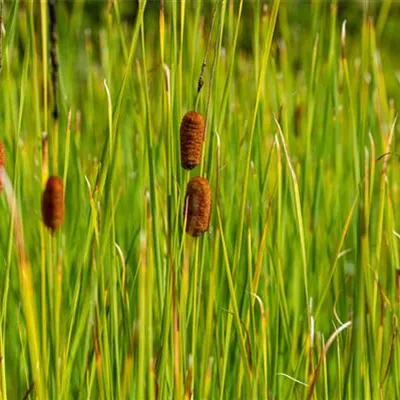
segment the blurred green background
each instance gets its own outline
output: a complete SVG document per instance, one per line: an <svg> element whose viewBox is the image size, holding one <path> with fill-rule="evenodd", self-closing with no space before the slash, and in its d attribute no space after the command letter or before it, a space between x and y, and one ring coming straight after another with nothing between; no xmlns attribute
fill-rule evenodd
<svg viewBox="0 0 400 400"><path fill-rule="evenodd" d="M347 39L347 45L353 57L357 57L360 50L358 45L362 27L363 16L368 15L377 25L377 44L381 52L382 61L386 71L392 71L387 77L387 88L389 97L394 96L399 87L400 79L400 52L398 51L400 42L400 2L389 0L383 1L377 0L371 1L351 0L338 1L338 30L342 29L341 25L346 19ZM291 29L289 34L298 45L290 49L292 56L292 68L300 70L304 61L303 46L306 41L314 41L316 33L314 26L312 7L318 7L326 10L327 23L332 1L326 0L307 1L295 0L285 0L280 7L284 10L279 16L275 33L276 39L281 36L282 18L286 18ZM105 28L114 0L94 0L88 1L58 0L58 11L61 18L69 18L78 9L84 8L82 25L85 30L90 30L94 42L100 46L99 33ZM256 0L247 0L244 5L241 26L241 32L238 39L238 48L245 53L251 54L253 47L252 27L254 23L254 16L257 9L267 10L271 2ZM159 38L158 23L160 1L152 0L147 3L145 15L146 27L154 26L154 30L147 28L147 34L155 46ZM133 0L121 0L119 4L121 22L128 33L133 27L138 7L138 2ZM210 0L203 5L202 16L205 20L211 20L213 9L216 3ZM196 0L190 0L185 3L187 12L195 12ZM167 20L169 17L171 0L164 0L164 6ZM76 37L77 42L83 41L85 33L82 29L81 36ZM6 15L13 1L6 0ZM37 17L39 21L40 6L38 0L37 11ZM21 0L21 13L25 2L30 0ZM210 27L207 23L203 25L206 32ZM238 0L226 0L230 3L238 3ZM71 43L71 52L75 44ZM66 27L61 23L61 28Z"/></svg>

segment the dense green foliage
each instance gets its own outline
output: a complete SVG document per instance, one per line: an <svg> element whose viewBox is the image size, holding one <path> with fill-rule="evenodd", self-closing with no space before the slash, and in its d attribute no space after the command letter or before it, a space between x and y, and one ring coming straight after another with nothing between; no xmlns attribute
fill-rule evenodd
<svg viewBox="0 0 400 400"><path fill-rule="evenodd" d="M48 0L4 2L0 96L0 137L7 151L5 189L0 195L0 392L3 399L129 398L262 399L270 398L383 399L400 398L400 350L397 336L400 295L400 216L396 208L400 200L397 115L400 99L399 54L395 55L400 4L390 1L349 3L318 1L296 6L295 2L225 1L60 1L56 3L58 42L59 81L54 97ZM213 205L209 232L196 239L184 234L184 193L190 176L207 176L212 188ZM206 115L206 133L202 165L188 173L180 167L179 128L182 116L192 108ZM52 237L41 221L41 197L48 175L58 175L64 180L66 210L64 226ZM197 96L197 85L204 61L204 86ZM51 113L58 102L59 121Z"/></svg>

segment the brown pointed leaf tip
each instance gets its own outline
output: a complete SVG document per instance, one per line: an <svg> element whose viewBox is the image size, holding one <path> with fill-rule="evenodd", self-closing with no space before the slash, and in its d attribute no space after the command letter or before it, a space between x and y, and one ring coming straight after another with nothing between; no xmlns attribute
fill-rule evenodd
<svg viewBox="0 0 400 400"><path fill-rule="evenodd" d="M44 224L49 228L53 235L63 222L64 218L64 207L63 186L63 182L58 176L52 176L48 179L45 190L42 197L42 215Z"/></svg>
<svg viewBox="0 0 400 400"><path fill-rule="evenodd" d="M190 170L200 164L201 160L205 125L203 116L199 113L194 111L190 111L185 114L182 120L180 128L180 140L181 160L181 164L184 169Z"/></svg>
<svg viewBox="0 0 400 400"><path fill-rule="evenodd" d="M211 213L211 189L207 179L200 177L194 177L188 183L185 197L184 218L187 217L186 226L186 232L190 235L195 237L200 235L207 231L209 226Z"/></svg>
<svg viewBox="0 0 400 400"><path fill-rule="evenodd" d="M0 141L0 167L6 168L5 167L6 156L5 153L5 148L1 140ZM0 191L2 191L3 187L2 175L1 177L0 175Z"/></svg>

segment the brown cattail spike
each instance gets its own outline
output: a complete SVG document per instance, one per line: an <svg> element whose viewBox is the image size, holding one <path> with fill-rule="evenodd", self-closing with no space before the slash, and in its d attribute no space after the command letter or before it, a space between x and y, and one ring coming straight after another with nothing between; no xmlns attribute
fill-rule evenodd
<svg viewBox="0 0 400 400"><path fill-rule="evenodd" d="M51 176L48 180L46 186L42 199L42 211L43 221L45 225L49 228L53 235L59 227L63 222L64 216L64 204L63 183L61 179L55 176Z"/></svg>
<svg viewBox="0 0 400 400"><path fill-rule="evenodd" d="M203 116L199 113L194 111L190 111L184 115L181 123L180 132L181 165L185 169L190 170L200 164L201 160L205 125Z"/></svg>
<svg viewBox="0 0 400 400"><path fill-rule="evenodd" d="M6 159L5 150L4 146L1 140L0 141L0 167L6 168L5 167L5 163ZM0 175L0 192L3 188L3 186L2 175Z"/></svg>
<svg viewBox="0 0 400 400"><path fill-rule="evenodd" d="M184 218L186 217L186 232L192 236L198 236L207 231L209 226L211 213L211 189L207 179L200 177L194 177L188 183L185 197Z"/></svg>

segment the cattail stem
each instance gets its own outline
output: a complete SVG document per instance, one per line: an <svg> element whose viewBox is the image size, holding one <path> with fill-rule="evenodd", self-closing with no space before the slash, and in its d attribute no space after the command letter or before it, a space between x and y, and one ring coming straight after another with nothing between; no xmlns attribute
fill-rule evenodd
<svg viewBox="0 0 400 400"><path fill-rule="evenodd" d="M195 372L194 370L196 365L198 364L196 347L197 343L198 319L198 307L197 300L199 296L198 292L199 278L199 243L200 242L196 241L195 246L194 274L192 274L192 291L193 289L192 298L192 307L193 311L192 324L192 363L191 368L194 375L197 370L197 366ZM190 393L193 393L194 389L194 380L190 380Z"/></svg>
<svg viewBox="0 0 400 400"><path fill-rule="evenodd" d="M57 29L56 0L48 0L49 14L49 23L50 45L50 58L52 71L51 72L51 77L53 96L53 116L54 120L58 120L58 113L59 115L57 93L58 89L59 69L59 63L57 49L58 38Z"/></svg>
<svg viewBox="0 0 400 400"><path fill-rule="evenodd" d="M54 297L55 313L55 344L54 342L55 350L56 376L56 391L58 397L61 392L61 361L62 353L61 355L60 336L60 326L61 308L62 288L63 290L62 281L62 274L61 261L58 257L59 241L59 234L57 234L55 239L50 242L52 257L52 263L51 267L55 273L54 277L55 287Z"/></svg>
<svg viewBox="0 0 400 400"><path fill-rule="evenodd" d="M55 301L54 302L56 289L55 286L55 281L53 265L52 239L49 235L45 235L45 250L47 257L47 263L45 269L45 278L47 285L47 302L48 308L45 309L45 316L47 324L47 329L51 332L49 336L49 343L43 344L48 347L50 342L51 344L49 355L49 365L55 365L56 361L56 350L54 345L57 340L55 333L55 320L56 316ZM47 379L54 377L54 369L49 369L46 371Z"/></svg>
<svg viewBox="0 0 400 400"><path fill-rule="evenodd" d="M59 114L58 97L57 95L58 91L59 69L59 62L57 48L58 39L57 28L56 0L48 0L49 16L49 25L50 47L51 78L52 91L53 97L53 109L52 113L53 119L52 144L52 160L53 170L57 172L58 159L59 137L58 139L59 131Z"/></svg>
<svg viewBox="0 0 400 400"><path fill-rule="evenodd" d="M42 185L45 185L47 181L48 177L48 136L45 131L42 135L42 181Z"/></svg>
<svg viewBox="0 0 400 400"><path fill-rule="evenodd" d="M41 277L41 289L40 287L41 295L41 332L42 354L43 364L48 366L48 356L47 351L48 341L47 343L48 335L48 322L47 295L46 274L47 268L46 259L47 261L46 252L46 240L47 236L45 231L45 227L42 223L40 229L41 251L41 269L40 273ZM48 378L48 370L44 368L44 378L46 382Z"/></svg>
<svg viewBox="0 0 400 400"><path fill-rule="evenodd" d="M204 75L205 69L207 65L207 61L209 50L211 46L211 42L212 34L213 32L216 19L217 7L217 3L215 3L213 11L213 15L212 20L211 27L208 38L207 43L206 49L201 68L200 74L197 85L197 90L195 100L195 109L197 109L199 103L201 90L204 84Z"/></svg>
<svg viewBox="0 0 400 400"><path fill-rule="evenodd" d="M1 81L2 71L2 63L3 37L3 0L0 0L0 79Z"/></svg>
<svg viewBox="0 0 400 400"><path fill-rule="evenodd" d="M43 72L42 70L43 78L43 98L44 120L44 130L47 134L48 130L48 78L47 80L48 72L48 68L47 55L48 57L47 48L47 19L46 4L46 0L40 0L41 27L42 41L42 62Z"/></svg>
<svg viewBox="0 0 400 400"><path fill-rule="evenodd" d="M5 168L6 158L5 149L3 144L1 140L0 141L0 167L4 169ZM4 182L4 178L3 174L1 175L0 176L0 192L1 192L4 185L3 180Z"/></svg>

